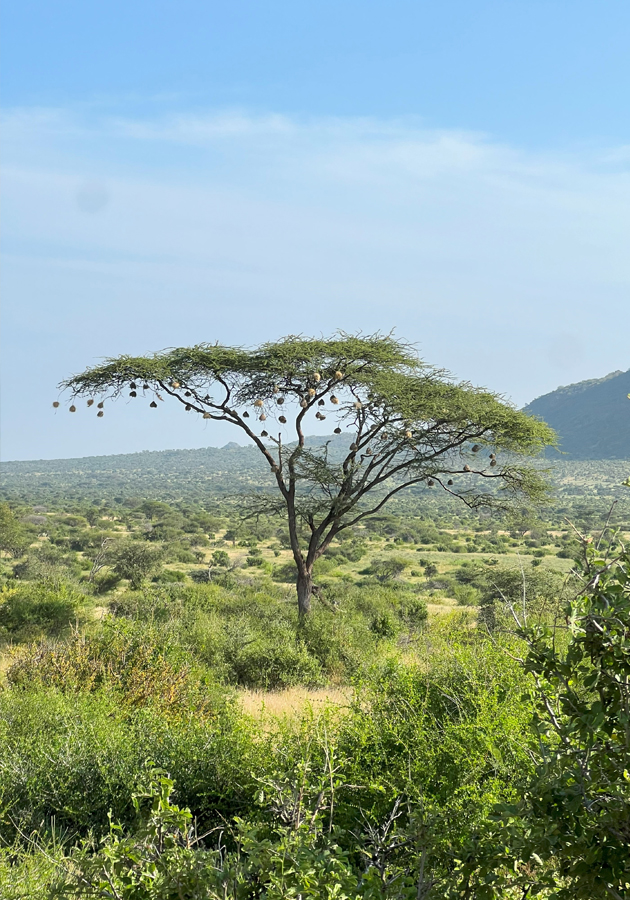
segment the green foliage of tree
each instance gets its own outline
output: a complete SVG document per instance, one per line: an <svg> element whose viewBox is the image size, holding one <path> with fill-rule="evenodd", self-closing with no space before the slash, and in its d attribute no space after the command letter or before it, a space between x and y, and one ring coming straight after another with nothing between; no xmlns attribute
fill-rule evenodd
<svg viewBox="0 0 630 900"><path fill-rule="evenodd" d="M150 357L119 356L70 379L62 386L70 390L73 399L99 397L101 405L124 394L149 399L156 408L167 396L207 420L227 422L242 430L263 455L277 489L275 502L268 494L249 507L253 516L275 511L286 516L297 578L298 605L301 616L309 612L313 585L313 567L337 535L377 512L403 489L417 484L436 485L474 508L504 506L508 495L541 499L546 488L538 472L518 461L519 456L536 454L555 440L552 431L543 423L521 413L488 391L452 382L445 373L420 361L412 347L388 335L359 336L339 334L330 339L309 339L293 336L249 350L206 344L166 351ZM307 447L304 430L312 415L321 421L332 414L340 433L345 428L349 446L339 462L334 460L327 447ZM283 428L270 436L271 421L280 425L291 423L290 445ZM490 448L492 456L482 463L478 452ZM485 488L491 484L503 487L501 494ZM504 453L500 465L495 454Z"/></svg>
<svg viewBox="0 0 630 900"><path fill-rule="evenodd" d="M229 555L226 551L222 550L215 550L212 555L211 560L212 566L221 567L227 568L230 564L230 560Z"/></svg>
<svg viewBox="0 0 630 900"><path fill-rule="evenodd" d="M25 528L16 518L10 506L6 503L0 503L0 551L6 552L13 557L19 557L25 552L31 542L31 537Z"/></svg>
<svg viewBox="0 0 630 900"><path fill-rule="evenodd" d="M111 562L113 570L118 576L129 580L132 589L139 589L148 576L157 571L160 567L163 555L162 550L139 541L127 541L111 550Z"/></svg>
<svg viewBox="0 0 630 900"><path fill-rule="evenodd" d="M363 570L365 574L372 574L380 581L388 581L396 578L401 575L410 564L406 558L390 556L388 557L380 558L373 561L371 565L365 570Z"/></svg>

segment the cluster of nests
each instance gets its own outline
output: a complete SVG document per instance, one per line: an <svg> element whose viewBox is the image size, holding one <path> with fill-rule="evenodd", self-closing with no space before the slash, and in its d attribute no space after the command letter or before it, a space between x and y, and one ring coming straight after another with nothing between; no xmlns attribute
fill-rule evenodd
<svg viewBox="0 0 630 900"><path fill-rule="evenodd" d="M129 386L130 387L129 396L133 398L137 397L138 393L138 385L132 381ZM104 402L101 401L95 405L98 411L96 416L100 418L104 416ZM92 398L87 399L87 407L89 408L93 406L96 401ZM73 403L69 408L69 412L73 413L77 411L77 406ZM145 382L142 386L142 390L145 391L150 390L150 385ZM52 405L56 410L60 405L59 401L54 401ZM150 408L157 408L157 404L154 400L150 404ZM191 396L189 391L186 396ZM158 394L158 399L162 399Z"/></svg>
<svg viewBox="0 0 630 900"><path fill-rule="evenodd" d="M309 404L316 395L317 392L315 388L311 386L306 390L305 395L301 397L299 404L302 409L307 409ZM267 415L262 409L264 406L264 401L260 398L255 400L253 405L259 413L256 414L259 421L264 422L267 420ZM318 408L315 417L320 421L325 421L326 415ZM285 402L286 397L279 395L276 398L276 404L281 407ZM337 370L334 374L334 380L338 381L344 378L343 372ZM319 383L322 378L320 372L315 372L312 377L315 383ZM333 393L329 398L332 405L338 405L340 401ZM278 422L283 425L287 423L287 418L282 414L278 416ZM318 407L325 407L325 400L321 397L317 402ZM250 413L247 410L242 413L242 417L246 419L250 417ZM277 384L274 388L274 394L280 395L280 388ZM342 434L341 428L337 427L333 430L335 434ZM268 432L264 429L261 433L261 437L268 437ZM354 407L359 409L363 406L358 400Z"/></svg>
<svg viewBox="0 0 630 900"><path fill-rule="evenodd" d="M493 468L497 466L497 460L495 452L489 453L490 465ZM481 449L481 446L475 443L470 450L474 453L478 453ZM470 473L473 471L470 465L465 464L463 468L463 473ZM428 478L427 483L430 488L435 484L434 480ZM453 479L448 479L447 484L449 487L454 485Z"/></svg>
<svg viewBox="0 0 630 900"><path fill-rule="evenodd" d="M97 405L97 417L101 418L104 414L104 402L100 401ZM95 400L91 398L87 400L87 406L90 407L94 405ZM76 405L72 404L69 408L69 412L73 413L77 411ZM52 405L55 409L59 408L60 404L58 401L54 401Z"/></svg>

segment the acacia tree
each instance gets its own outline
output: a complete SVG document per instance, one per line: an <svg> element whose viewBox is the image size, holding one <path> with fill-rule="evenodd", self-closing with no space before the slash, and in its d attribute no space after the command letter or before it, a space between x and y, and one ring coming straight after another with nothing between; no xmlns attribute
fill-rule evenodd
<svg viewBox="0 0 630 900"><path fill-rule="evenodd" d="M132 398L145 398L154 410L169 398L206 420L229 422L246 434L264 456L278 491L264 499L264 512L277 511L286 516L296 571L297 594L300 616L309 612L313 587L313 567L337 535L377 512L394 496L411 485L437 486L473 508L504 506L509 495L539 499L546 487L537 472L518 458L536 454L555 439L552 430L543 423L513 408L496 395L466 383L455 384L446 373L420 361L413 347L389 335L355 336L339 332L330 339L312 339L290 336L252 350L207 344L164 351L148 357L120 356L64 381L61 386L72 393L71 411L76 411L75 400L83 396L102 418L106 403L125 394ZM329 440L319 447L307 445L305 433L314 418L320 422L333 415L336 433L349 436L341 453Z"/></svg>

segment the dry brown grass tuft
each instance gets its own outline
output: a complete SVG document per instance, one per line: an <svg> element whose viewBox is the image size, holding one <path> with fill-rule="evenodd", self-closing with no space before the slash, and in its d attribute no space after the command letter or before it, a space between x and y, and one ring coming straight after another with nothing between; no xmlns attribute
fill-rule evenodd
<svg viewBox="0 0 630 900"><path fill-rule="evenodd" d="M310 689L303 687L294 687L282 691L270 692L247 690L239 692L239 698L243 711L248 714L257 717L288 718L300 715L309 704L315 711L325 705L329 705L341 707L347 706L352 697L352 689L348 687L334 687L319 689Z"/></svg>

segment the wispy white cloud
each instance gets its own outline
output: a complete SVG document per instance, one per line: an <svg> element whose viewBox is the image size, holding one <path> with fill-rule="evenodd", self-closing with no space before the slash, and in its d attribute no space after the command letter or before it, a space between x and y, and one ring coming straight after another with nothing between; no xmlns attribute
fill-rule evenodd
<svg viewBox="0 0 630 900"><path fill-rule="evenodd" d="M464 377L507 392L520 403L561 383L628 367L627 333L630 322L630 179L623 148L581 148L561 153L538 153L500 144L483 135L426 128L412 120L332 119L295 120L282 116L255 116L239 111L143 120L46 109L9 111L4 115L5 293L11 306L4 322L8 350L5 414L13 423L22 418L10 383L15 361L36 343L39 368L30 387L23 375L20 389L37 405L42 386L104 354L148 349L207 338L249 343L292 331L317 332L343 328L391 329L419 342L424 356ZM21 422L21 443L5 446L5 455L32 455L40 434L29 420ZM129 448L131 424L122 415L113 442L99 451ZM52 428L49 455L59 455L66 444ZM136 439L160 447L161 435L141 432ZM192 425L179 444L200 442ZM86 453L95 450L86 436Z"/></svg>

